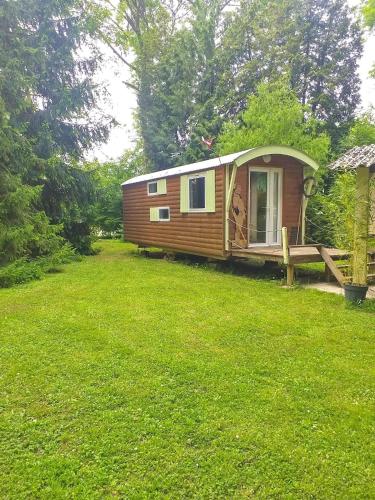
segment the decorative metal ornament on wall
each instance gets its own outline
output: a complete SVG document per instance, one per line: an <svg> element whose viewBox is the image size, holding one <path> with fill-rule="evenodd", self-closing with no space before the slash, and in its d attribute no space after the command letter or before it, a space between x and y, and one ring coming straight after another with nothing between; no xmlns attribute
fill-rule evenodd
<svg viewBox="0 0 375 500"><path fill-rule="evenodd" d="M312 176L308 176L304 178L303 183L303 193L306 198L310 198L316 195L318 191L318 185L316 179Z"/></svg>

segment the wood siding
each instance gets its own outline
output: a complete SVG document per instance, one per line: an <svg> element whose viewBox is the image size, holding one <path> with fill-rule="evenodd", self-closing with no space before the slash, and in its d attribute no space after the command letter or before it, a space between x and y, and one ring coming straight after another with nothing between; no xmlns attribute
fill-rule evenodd
<svg viewBox="0 0 375 500"><path fill-rule="evenodd" d="M218 257L224 257L224 186L225 180L224 167L215 168L216 174L216 191L215 195L216 205L216 213L180 213L180 176L167 177L167 191L166 195L147 196L147 182L145 182L123 186L124 230L126 240L142 245L159 247L188 253ZM150 222L150 207L170 207L170 222Z"/></svg>
<svg viewBox="0 0 375 500"><path fill-rule="evenodd" d="M180 213L180 176L166 177L167 187L166 195L148 196L147 191L147 181L123 186L124 230L126 240L145 246L153 246L182 252L221 258L226 257L224 237L225 227L225 194L225 167L215 168L216 176L216 213ZM298 228L300 222L303 182L303 168L299 161L291 157L285 156L273 156L271 163L266 164L261 157L240 167L237 172L236 185L241 185L241 196L248 212L249 166L270 167L278 167L283 169L283 184L282 225L288 228L290 244L296 244ZM150 207L170 207L170 222L150 222ZM233 241L234 233L234 224L230 223L229 239ZM245 238L247 238L247 230L243 229ZM298 244L301 238L300 230ZM248 218L244 223L246 227Z"/></svg>

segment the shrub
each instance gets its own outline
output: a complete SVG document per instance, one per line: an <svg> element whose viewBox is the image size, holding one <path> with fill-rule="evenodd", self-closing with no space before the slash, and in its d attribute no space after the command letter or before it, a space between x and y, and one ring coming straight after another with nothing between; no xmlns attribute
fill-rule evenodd
<svg viewBox="0 0 375 500"><path fill-rule="evenodd" d="M55 271L61 264L67 263L75 259L79 259L70 245L65 244L54 253L48 256L42 257L32 260L28 260L24 258L19 259L4 267L0 267L0 288L8 288L17 284L25 283L37 279L41 279L44 273Z"/></svg>
<svg viewBox="0 0 375 500"><path fill-rule="evenodd" d="M307 225L308 233L307 240L310 236L311 241L322 243L344 249L351 250L353 246L356 191L356 172L345 172L336 175L327 194L320 194L313 198L309 204L307 214L308 223ZM374 208L375 178L370 183L370 188L372 204L370 208L370 222L374 222Z"/></svg>
<svg viewBox="0 0 375 500"><path fill-rule="evenodd" d="M15 261L0 270L0 288L8 288L16 284L19 284L42 278L43 273L42 270L36 261L32 262L29 262L24 258Z"/></svg>

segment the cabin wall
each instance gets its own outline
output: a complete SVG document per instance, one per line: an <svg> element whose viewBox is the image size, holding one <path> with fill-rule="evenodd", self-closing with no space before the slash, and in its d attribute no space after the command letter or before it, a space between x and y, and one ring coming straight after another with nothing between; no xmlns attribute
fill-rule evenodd
<svg viewBox="0 0 375 500"><path fill-rule="evenodd" d="M215 213L180 213L180 176L166 177L167 191L166 195L148 196L147 191L147 181L123 186L123 208L124 232L126 240L141 245L158 247L182 252L215 257L224 257L224 186L225 180L224 167L215 168ZM150 222L150 207L170 207L170 221Z"/></svg>
<svg viewBox="0 0 375 500"><path fill-rule="evenodd" d="M240 185L241 196L246 208L246 218L243 224L247 229L248 224L249 200L249 166L267 168L282 168L283 186L282 219L282 226L287 226L290 244L301 244L301 226L298 233L298 227L301 222L301 207L303 191L303 180L304 176L303 167L298 161L291 157L273 155L271 163L265 163L262 158L257 158L238 168L237 173L235 187ZM234 225L232 221L230 225L230 239L234 240ZM244 238L248 240L248 231L243 227ZM230 219L234 220L232 214Z"/></svg>
<svg viewBox="0 0 375 500"><path fill-rule="evenodd" d="M147 181L123 186L124 230L126 240L142 245L159 247L164 249L218 258L226 258L224 235L225 231L225 165L215 169L215 200L216 204L214 213L180 213L180 175L166 178L167 191L166 195L148 196L147 189ZM247 227L248 223L249 197L249 166L269 167L273 168L278 167L283 169L283 186L282 225L287 227L290 245L301 243L301 227L297 230L301 222L301 206L303 190L303 167L295 158L273 155L270 163L265 163L262 158L258 158L238 168L235 185L233 204L239 204L238 191L246 213L242 224L241 234L237 233L237 239L241 239L239 247L246 247L248 238ZM170 221L150 222L150 211L151 207L170 207ZM232 242L235 238L235 225L232 221L229 225L229 238ZM233 222L235 218L231 210L230 218ZM229 166L229 176L233 169Z"/></svg>

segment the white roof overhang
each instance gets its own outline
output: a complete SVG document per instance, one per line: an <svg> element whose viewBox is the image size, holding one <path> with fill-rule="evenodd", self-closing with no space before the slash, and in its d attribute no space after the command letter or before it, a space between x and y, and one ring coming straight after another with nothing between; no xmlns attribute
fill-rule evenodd
<svg viewBox="0 0 375 500"><path fill-rule="evenodd" d="M286 146L270 145L272 146L265 146L254 148L242 153L234 162L238 167L252 160L262 156L273 155L283 155L292 157L298 160L307 166L311 167L315 172L319 167L318 163L304 153L292 147Z"/></svg>
<svg viewBox="0 0 375 500"><path fill-rule="evenodd" d="M231 154L178 167L168 169L138 176L128 180L121 185L123 186L141 182L150 181L177 175L182 175L196 172L234 163L239 167L249 161L262 156L271 155L285 155L295 158L316 171L320 166L312 159L304 153L298 150L288 146L280 146L272 145L270 146L262 146Z"/></svg>

